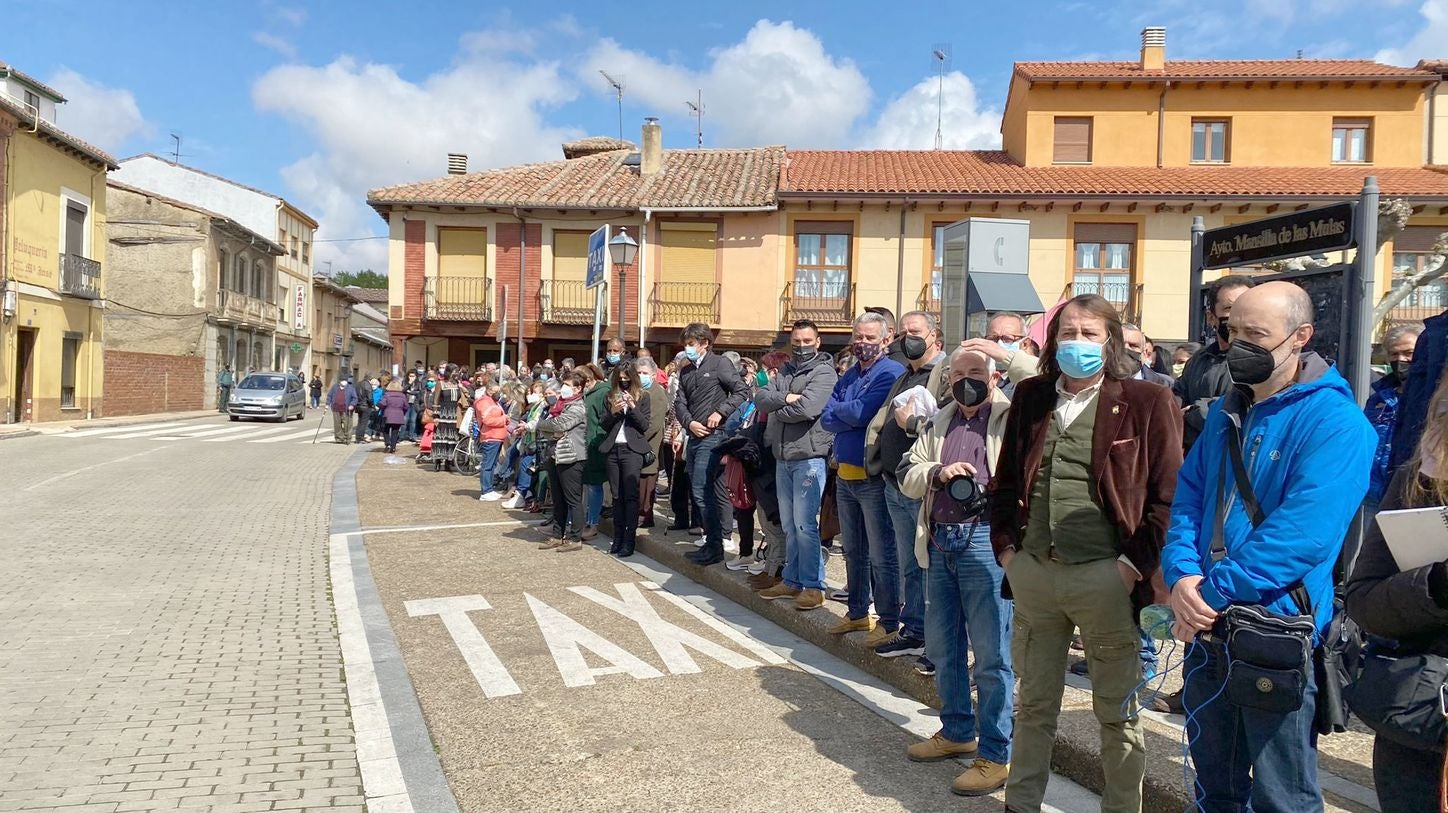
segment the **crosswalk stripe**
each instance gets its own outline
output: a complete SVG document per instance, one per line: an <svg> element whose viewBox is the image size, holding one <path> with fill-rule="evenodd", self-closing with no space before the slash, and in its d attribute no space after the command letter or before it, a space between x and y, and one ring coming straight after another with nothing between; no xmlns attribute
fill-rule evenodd
<svg viewBox="0 0 1448 813"><path fill-rule="evenodd" d="M277 426L250 433L209 438L203 438L201 442L224 442L254 438L279 432L286 431L288 427L282 426Z"/></svg>
<svg viewBox="0 0 1448 813"><path fill-rule="evenodd" d="M106 439L125 439L146 437L156 435L173 433L177 431L175 426L164 426L158 429L153 425L143 430L106 436Z"/></svg>
<svg viewBox="0 0 1448 813"><path fill-rule="evenodd" d="M305 438L309 440L313 437L317 435L317 430L313 428L290 434L276 437L247 441L251 443L275 443L301 439ZM319 442L323 439L319 437Z"/></svg>
<svg viewBox="0 0 1448 813"><path fill-rule="evenodd" d="M249 431L254 430L254 426L242 425L208 429L203 431L181 434L158 436L153 439L160 440L171 440L190 439Z"/></svg>
<svg viewBox="0 0 1448 813"><path fill-rule="evenodd" d="M132 425L117 427L109 427L77 431L73 432L58 433L60 437L74 438L92 436L113 433L134 432L143 426L148 429L165 428L172 428L187 425L192 422L185 421L158 424Z"/></svg>

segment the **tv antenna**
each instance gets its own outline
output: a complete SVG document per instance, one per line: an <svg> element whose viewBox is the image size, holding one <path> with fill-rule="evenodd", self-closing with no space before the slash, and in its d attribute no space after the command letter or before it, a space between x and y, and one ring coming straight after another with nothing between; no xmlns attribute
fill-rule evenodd
<svg viewBox="0 0 1448 813"><path fill-rule="evenodd" d="M934 149L939 150L943 148L943 80L944 74L948 68L951 57L951 46L947 43L939 43L932 47L932 55L937 71L938 79L937 102L937 128L935 134Z"/></svg>
<svg viewBox="0 0 1448 813"><path fill-rule="evenodd" d="M703 144L702 133L702 119L705 109L702 99L702 90L697 90L697 102L686 101L685 103L691 111L691 115L696 119L696 135L698 147L702 148Z"/></svg>
<svg viewBox="0 0 1448 813"><path fill-rule="evenodd" d="M179 159L181 156L181 149L182 135L178 133L172 132L170 135L174 142L173 151L173 164L179 164Z"/></svg>
<svg viewBox="0 0 1448 813"><path fill-rule="evenodd" d="M616 93L618 109L619 140L623 141L623 126L622 103L625 87L623 81L615 78L605 71L599 69L599 72Z"/></svg>

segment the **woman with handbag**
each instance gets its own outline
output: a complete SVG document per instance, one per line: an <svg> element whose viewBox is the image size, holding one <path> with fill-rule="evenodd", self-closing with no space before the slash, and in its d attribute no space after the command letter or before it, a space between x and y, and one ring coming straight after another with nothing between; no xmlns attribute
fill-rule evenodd
<svg viewBox="0 0 1448 813"><path fill-rule="evenodd" d="M1444 718L1440 704L1448 674L1448 562L1439 562L1405 571L1399 569L1375 517L1369 526L1346 590L1346 612L1372 637L1365 654L1362 673L1347 693L1353 713L1374 729L1373 774L1382 813L1404 813L1441 810L1445 775ZM1448 378L1444 378L1434 393L1427 414L1440 416L1427 422L1413 458L1396 472L1383 497L1380 511L1448 505Z"/></svg>
<svg viewBox="0 0 1448 813"><path fill-rule="evenodd" d="M587 455L587 418L582 396L586 378L582 372L572 371L564 375L558 399L548 411L548 416L539 422L538 431L552 439L554 476L550 477L554 495L553 524L558 537L540 545L539 550L555 549L559 552L570 552L582 549L580 535L584 527L583 468Z"/></svg>
<svg viewBox="0 0 1448 813"><path fill-rule="evenodd" d="M644 393L635 363L631 361L622 361L612 369L607 397L607 412L601 421L602 435L598 448L604 459L607 476L614 498L614 540L609 553L623 558L633 555L638 525L641 471L646 463L654 462L654 453L647 437L651 414L651 403Z"/></svg>

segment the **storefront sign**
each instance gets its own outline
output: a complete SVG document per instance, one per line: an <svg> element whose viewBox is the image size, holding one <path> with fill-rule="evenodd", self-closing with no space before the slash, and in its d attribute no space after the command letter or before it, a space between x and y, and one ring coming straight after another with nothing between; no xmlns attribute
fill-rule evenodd
<svg viewBox="0 0 1448 813"><path fill-rule="evenodd" d="M339 351L343 348L343 336L340 334L334 334L334 348Z"/></svg>
<svg viewBox="0 0 1448 813"><path fill-rule="evenodd" d="M1355 244L1354 224L1357 203L1347 202L1205 231L1203 238L1203 268L1214 269L1262 263L1267 261L1293 258L1346 249Z"/></svg>
<svg viewBox="0 0 1448 813"><path fill-rule="evenodd" d="M306 326L306 286L302 285L295 286L294 305L294 329L299 330L304 330Z"/></svg>

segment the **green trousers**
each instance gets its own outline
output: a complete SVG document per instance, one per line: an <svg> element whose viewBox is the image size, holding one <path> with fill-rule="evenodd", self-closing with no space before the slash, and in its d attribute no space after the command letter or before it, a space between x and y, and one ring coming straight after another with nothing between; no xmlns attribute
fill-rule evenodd
<svg viewBox="0 0 1448 813"><path fill-rule="evenodd" d="M1014 595L1012 657L1020 688L1020 704L1015 723L1012 761L1006 792L1006 806L1013 811L1039 812L1045 795L1063 695L1068 649L1074 629L1080 627L1093 688L1093 710L1100 727L1101 759L1105 781L1101 810L1105 813L1140 813L1146 758L1140 721L1124 719L1121 706L1140 681L1139 636L1133 617L1130 599L1113 558L1078 564L1068 564L1018 552L1005 570Z"/></svg>

